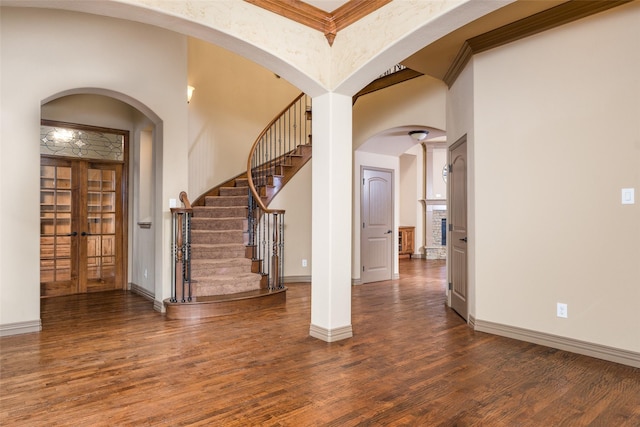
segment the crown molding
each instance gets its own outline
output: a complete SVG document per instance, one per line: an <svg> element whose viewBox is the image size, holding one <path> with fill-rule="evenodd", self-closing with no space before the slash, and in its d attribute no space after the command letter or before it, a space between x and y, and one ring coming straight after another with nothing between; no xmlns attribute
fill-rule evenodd
<svg viewBox="0 0 640 427"><path fill-rule="evenodd" d="M330 46L332 45L338 31L339 31L378 9L392 0L351 0L346 3L331 13L322 10L299 0L244 0L247 2L316 30L321 31L325 36Z"/></svg>
<svg viewBox="0 0 640 427"><path fill-rule="evenodd" d="M443 79L450 88L471 58L475 54L489 50L512 42L562 25L630 2L633 0L601 0L587 1L573 0L511 23L467 40L463 44Z"/></svg>

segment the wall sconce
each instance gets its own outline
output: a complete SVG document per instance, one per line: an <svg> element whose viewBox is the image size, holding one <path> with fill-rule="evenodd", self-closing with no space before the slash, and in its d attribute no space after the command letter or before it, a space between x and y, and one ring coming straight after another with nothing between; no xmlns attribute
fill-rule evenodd
<svg viewBox="0 0 640 427"><path fill-rule="evenodd" d="M190 103L193 93L193 92L195 89L194 87L189 85L188 87L187 85L187 102Z"/></svg>
<svg viewBox="0 0 640 427"><path fill-rule="evenodd" d="M415 141L419 142L423 141L427 136L429 132L426 130L413 130L415 131L411 131L408 133Z"/></svg>

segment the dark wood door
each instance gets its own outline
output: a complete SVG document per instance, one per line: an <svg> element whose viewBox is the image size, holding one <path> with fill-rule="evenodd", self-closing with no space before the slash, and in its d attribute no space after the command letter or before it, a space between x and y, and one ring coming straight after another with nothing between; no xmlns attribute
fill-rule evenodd
<svg viewBox="0 0 640 427"><path fill-rule="evenodd" d="M41 258L40 264L41 296L46 297L124 288L124 219L122 183L122 164L47 157L43 156L41 162Z"/></svg>
<svg viewBox="0 0 640 427"><path fill-rule="evenodd" d="M453 145L450 150L450 160L451 168L448 178L450 185L450 263L451 295L451 307L467 321L468 315L468 304L467 297L468 293L467 248L467 161L466 138Z"/></svg>

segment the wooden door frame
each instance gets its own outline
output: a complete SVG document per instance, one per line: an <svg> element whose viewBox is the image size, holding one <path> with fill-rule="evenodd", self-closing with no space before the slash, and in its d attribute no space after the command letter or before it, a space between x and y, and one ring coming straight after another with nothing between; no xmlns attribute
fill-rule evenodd
<svg viewBox="0 0 640 427"><path fill-rule="evenodd" d="M129 145L130 132L126 130L87 125L53 120L41 119L41 125L74 129L98 132L109 133L122 135L124 139L123 154L123 162L118 161L99 159L86 159L79 157L75 157L48 155L40 154L40 158L44 157L62 159L73 161L81 160L89 162L122 164L122 168L120 185L122 210L121 218L116 218L116 224L120 221L122 228L122 240L120 249L122 254L122 285L118 288L124 290L128 289L128 243L129 239L128 232L129 225L128 206L129 194L128 190L129 160Z"/></svg>
<svg viewBox="0 0 640 427"><path fill-rule="evenodd" d="M390 280L394 279L395 261L397 258L397 245L396 243L397 229L395 225L395 173L395 169L391 169L380 167L361 165L360 168L360 177L359 182L364 181L364 171L367 170L387 172L391 173L391 193L390 197L391 201L391 227L392 231L391 242L390 261L391 265L390 270ZM365 283L362 276L364 263L363 261L364 245L364 234L361 227L360 232L360 279L361 283ZM360 192L360 222L363 223L364 202L363 204L364 195L363 186L359 184Z"/></svg>

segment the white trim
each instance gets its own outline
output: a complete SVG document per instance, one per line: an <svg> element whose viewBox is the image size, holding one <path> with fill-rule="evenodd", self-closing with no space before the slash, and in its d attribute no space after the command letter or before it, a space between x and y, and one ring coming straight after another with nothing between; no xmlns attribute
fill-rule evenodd
<svg viewBox="0 0 640 427"><path fill-rule="evenodd" d="M311 283L311 276L309 275L301 275L299 276L287 276L283 277L283 283Z"/></svg>
<svg viewBox="0 0 640 427"><path fill-rule="evenodd" d="M0 325L0 337L23 334L38 332L42 331L42 323L40 319L35 320L23 322L19 322Z"/></svg>
<svg viewBox="0 0 640 427"><path fill-rule="evenodd" d="M569 338L502 324L475 319L475 330L516 339L571 352L605 360L635 367L640 368L640 353L611 347Z"/></svg>
<svg viewBox="0 0 640 427"><path fill-rule="evenodd" d="M155 297L154 293L134 283L130 283L129 285L130 287L130 291L141 296L146 299L152 301L154 301Z"/></svg>
<svg viewBox="0 0 640 427"><path fill-rule="evenodd" d="M362 279L360 278L352 278L352 285L359 285L363 284Z"/></svg>
<svg viewBox="0 0 640 427"><path fill-rule="evenodd" d="M398 280L400 277L399 273L393 273L392 275L392 279L390 280Z"/></svg>
<svg viewBox="0 0 640 427"><path fill-rule="evenodd" d="M468 326L472 328L472 329L476 329L476 320L474 316L470 314L468 316Z"/></svg>
<svg viewBox="0 0 640 427"><path fill-rule="evenodd" d="M312 337L328 342L333 342L353 337L352 326L350 325L341 327L330 330L322 327L311 324L309 333Z"/></svg>
<svg viewBox="0 0 640 427"><path fill-rule="evenodd" d="M155 311L157 311L163 313L166 311L163 301L159 301L154 299L153 303L153 307Z"/></svg>

